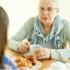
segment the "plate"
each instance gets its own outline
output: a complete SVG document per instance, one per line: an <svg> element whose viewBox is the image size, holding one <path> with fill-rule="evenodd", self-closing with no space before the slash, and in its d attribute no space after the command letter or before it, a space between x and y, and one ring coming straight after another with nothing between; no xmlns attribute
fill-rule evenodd
<svg viewBox="0 0 70 70"><path fill-rule="evenodd" d="M42 65L42 63L41 62L37 60L36 65L32 66L31 70L32 68L32 70L36 69L36 70L40 68Z"/></svg>
<svg viewBox="0 0 70 70"><path fill-rule="evenodd" d="M33 65L31 69L32 70L36 69L36 70L40 68L42 65L42 63L41 62L37 60L36 65ZM15 62L14 64L17 66L17 64ZM14 60L13 61L14 63Z"/></svg>

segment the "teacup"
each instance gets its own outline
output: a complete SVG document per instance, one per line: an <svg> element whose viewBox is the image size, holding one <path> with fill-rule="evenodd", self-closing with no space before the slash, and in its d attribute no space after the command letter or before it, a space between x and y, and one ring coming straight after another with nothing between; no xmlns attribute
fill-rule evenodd
<svg viewBox="0 0 70 70"><path fill-rule="evenodd" d="M38 49L42 47L39 45L30 45L30 48L28 53L24 54L25 57L31 54L34 54L36 49ZM37 56L36 58L38 59L39 57L43 57L41 56Z"/></svg>
<svg viewBox="0 0 70 70"><path fill-rule="evenodd" d="M53 63L52 63L48 69L46 70L69 70L70 66L69 63L64 64L58 61Z"/></svg>
<svg viewBox="0 0 70 70"><path fill-rule="evenodd" d="M39 45L31 45L30 48L30 53L33 53L34 54L36 49L38 49L42 47ZM38 56L36 58L38 59L43 56Z"/></svg>
<svg viewBox="0 0 70 70"><path fill-rule="evenodd" d="M30 52L34 53L35 50L41 48L41 46L39 45L30 45Z"/></svg>

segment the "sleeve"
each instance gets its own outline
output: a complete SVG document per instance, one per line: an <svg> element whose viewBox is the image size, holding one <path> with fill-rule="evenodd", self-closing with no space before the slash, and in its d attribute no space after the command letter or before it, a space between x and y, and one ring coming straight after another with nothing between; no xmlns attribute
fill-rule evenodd
<svg viewBox="0 0 70 70"><path fill-rule="evenodd" d="M57 57L57 58L61 57L59 58L64 58L65 57L70 58L70 54L68 53L70 53L70 49L67 49L67 46L66 47L66 49L51 49L51 59L53 59ZM63 28L63 36L65 43L66 44L68 40L69 43L70 41L70 22L66 20Z"/></svg>
<svg viewBox="0 0 70 70"><path fill-rule="evenodd" d="M66 58L64 57L70 58L69 52L70 54L70 49L51 49L51 59L60 58Z"/></svg>
<svg viewBox="0 0 70 70"><path fill-rule="evenodd" d="M67 40L70 44L70 23L69 21L67 27L66 31L67 33L66 34Z"/></svg>
<svg viewBox="0 0 70 70"><path fill-rule="evenodd" d="M12 61L8 58L7 57L3 57L4 67L5 65L5 70L20 70L16 67L16 63L15 65L14 61Z"/></svg>
<svg viewBox="0 0 70 70"><path fill-rule="evenodd" d="M20 52L20 45L24 42L22 42L26 37L28 33L28 32L33 24L34 22L34 17L30 18L29 20L24 23L24 24L19 30L12 38L11 36L11 40L10 38L8 43L9 49L10 47L13 51L14 50L18 52Z"/></svg>
<svg viewBox="0 0 70 70"><path fill-rule="evenodd" d="M15 63L13 61L9 60L9 63L8 64L9 64L9 66L8 67L9 70L12 69L12 70L19 70L19 68L16 67ZM11 68L9 69L9 68ZM10 67L9 66L10 66Z"/></svg>

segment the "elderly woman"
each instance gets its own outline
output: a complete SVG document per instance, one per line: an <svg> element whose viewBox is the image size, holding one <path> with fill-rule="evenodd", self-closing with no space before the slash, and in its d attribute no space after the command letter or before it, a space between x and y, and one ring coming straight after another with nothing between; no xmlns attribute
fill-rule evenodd
<svg viewBox="0 0 70 70"><path fill-rule="evenodd" d="M59 57L61 58L67 56L65 57L70 57L70 55L67 53L70 53L70 49L66 49L66 45L68 40L70 43L70 32L69 34L70 30L70 22L66 21L68 20L63 19L62 20L58 14L60 10L59 7L58 0L40 0L38 10L39 8L38 12L39 14L35 17L31 17L33 18L28 19L28 21L26 21L19 31L15 34L16 35L12 37L9 41L9 47L14 50L18 52L24 53L23 54L28 52L30 47L30 44L46 43L49 42L49 46L51 42L52 42L52 46L50 46L50 49L46 44L46 48L43 48L43 47L36 50L35 51L35 55L38 56L43 56L38 59L43 59L45 58L49 59L50 58L52 59L56 57L56 54L58 58L59 54L58 56L59 53L61 56ZM22 42L25 38L26 40L26 42ZM65 54L63 55L60 54Z"/></svg>

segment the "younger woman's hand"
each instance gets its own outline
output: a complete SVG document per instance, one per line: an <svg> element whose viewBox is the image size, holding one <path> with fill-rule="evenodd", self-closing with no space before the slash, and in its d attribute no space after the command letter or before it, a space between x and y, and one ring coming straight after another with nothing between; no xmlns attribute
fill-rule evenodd
<svg viewBox="0 0 70 70"><path fill-rule="evenodd" d="M32 70L26 67L21 67L18 69L23 70Z"/></svg>

